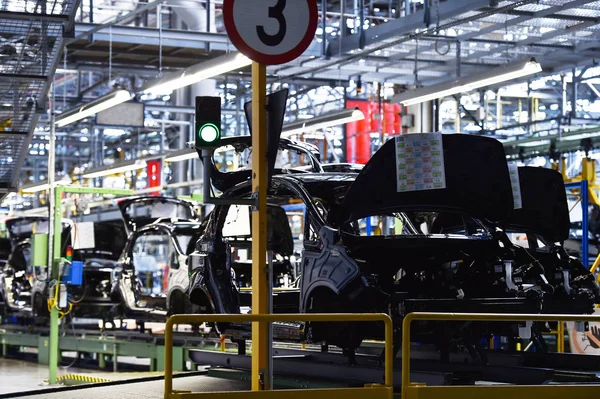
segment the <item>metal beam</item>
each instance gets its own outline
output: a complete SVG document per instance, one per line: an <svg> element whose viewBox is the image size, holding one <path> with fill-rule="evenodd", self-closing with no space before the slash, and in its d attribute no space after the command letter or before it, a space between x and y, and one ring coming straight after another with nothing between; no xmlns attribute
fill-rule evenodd
<svg viewBox="0 0 600 399"><path fill-rule="evenodd" d="M36 75L20 74L0 73L0 81L23 82L27 83L33 81L44 81L48 80L48 77L43 75Z"/></svg>
<svg viewBox="0 0 600 399"><path fill-rule="evenodd" d="M108 28L120 23L126 23L134 19L137 14L150 10L156 7L160 4L165 2L167 0L157 0L153 2L137 8L124 16L118 17L113 21L106 23L100 24L96 24L84 32L77 32L77 29L75 29L75 37L71 39L67 40L65 44L68 45L73 42L77 40L82 39L95 33L103 29Z"/></svg>
<svg viewBox="0 0 600 399"><path fill-rule="evenodd" d="M144 28L132 26L112 26L112 42L158 46L162 43L162 47L172 47L206 50L206 43L210 43L211 49L223 51L232 50L232 47L226 34L188 31L168 30L162 30L162 34L158 29L152 28ZM104 41L109 42L111 39L107 28L97 24L87 24L77 23L75 27L76 36L82 39L88 36L82 34L94 29L93 41Z"/></svg>
<svg viewBox="0 0 600 399"><path fill-rule="evenodd" d="M376 26L364 31L364 46L378 44L387 39L412 34L414 31L429 28L425 22L426 10L420 10L408 16L404 17ZM440 2L439 11L439 17L440 21L449 19L468 12L490 5L490 0L452 0L454 1ZM335 56L347 53L353 50L361 49L361 38L359 34L355 34L344 38L340 46L340 38L331 40L328 47L328 56Z"/></svg>
<svg viewBox="0 0 600 399"><path fill-rule="evenodd" d="M173 113L194 114L195 112L195 107L173 106L169 106L157 105L145 104L145 111L156 112L168 112ZM222 109L221 112L224 115L235 115L237 110L232 109ZM171 122L177 122L176 120Z"/></svg>
<svg viewBox="0 0 600 399"><path fill-rule="evenodd" d="M26 136L30 133L22 131L21 131L0 131L0 137L5 136Z"/></svg>
<svg viewBox="0 0 600 399"><path fill-rule="evenodd" d="M414 33L403 35L378 45L373 45L366 49L358 51L351 51L351 53L340 59L339 58L319 66L286 76L286 78L306 75L311 74L313 75L317 72L334 67L341 71L342 66L354 62L356 59L363 58L367 55L380 50L384 50L394 45L398 45L442 29L447 29L458 26L462 24L488 17L495 14L504 12L515 7L519 7L525 5L535 2L537 0L519 0L517 1L497 8L492 11L479 12L474 15L468 16L461 19L450 19L434 29L430 28L424 29ZM478 3L470 2L472 7ZM287 68L285 66L277 71Z"/></svg>
<svg viewBox="0 0 600 399"><path fill-rule="evenodd" d="M496 48L485 51L476 51L462 59L466 60L474 59L483 55L488 55L513 49L513 48L518 47L531 45L539 41L544 41L552 39L556 37L570 34L586 28L600 24L600 18L593 22L583 22L579 24L569 26L564 29L559 29L545 33L540 36L530 37L524 40L518 41L512 46L505 45L496 47Z"/></svg>
<svg viewBox="0 0 600 399"><path fill-rule="evenodd" d="M458 41L461 42L468 41L484 35L522 23L524 23L534 18L543 18L563 10L576 7L590 3L596 0L575 0L570 2L538 11L529 16L523 16L512 19L502 23L493 24L475 31L471 32L452 38L454 42ZM412 50L407 53L396 57L390 57L391 62L380 66L380 69L394 65L398 60L405 59L415 55L415 51ZM434 49L435 43L419 47L419 52L426 52ZM520 46L519 42L513 42L509 44L504 43L504 48L508 48L511 46ZM499 51L500 46L485 52L478 52L486 54ZM464 66L467 60L473 57L471 56L461 58L461 62ZM456 63L454 60L445 63L450 63L453 69Z"/></svg>
<svg viewBox="0 0 600 399"><path fill-rule="evenodd" d="M70 19L70 15L40 13L34 12L35 13L23 12L0 11L0 19L20 20L29 21L43 21L57 23L67 23Z"/></svg>

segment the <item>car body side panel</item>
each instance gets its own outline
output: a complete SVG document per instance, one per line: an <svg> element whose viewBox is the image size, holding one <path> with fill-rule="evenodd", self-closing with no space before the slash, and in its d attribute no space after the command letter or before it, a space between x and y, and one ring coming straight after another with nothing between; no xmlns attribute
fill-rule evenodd
<svg viewBox="0 0 600 399"><path fill-rule="evenodd" d="M178 254L180 267L177 269L169 268L168 290L166 295L167 299L166 301L167 309L170 312L174 306L180 305L173 303L173 299L177 292L186 293L189 287L190 281L186 265L187 260L187 256L182 254Z"/></svg>
<svg viewBox="0 0 600 399"><path fill-rule="evenodd" d="M190 300L193 304L202 305L201 300L202 295L208 297L212 310L216 313L224 314L239 313L239 298L237 290L233 283L231 273L225 266L225 262L223 262L214 255L199 255L194 258L198 263L195 267L191 280L190 291Z"/></svg>
<svg viewBox="0 0 600 399"><path fill-rule="evenodd" d="M522 208L511 211L509 219L505 222L506 228L510 229L530 231L535 232L551 242L560 242L568 239L570 222L569 217L569 209L563 177L560 173L550 169L531 167L519 167L519 177L521 186Z"/></svg>
<svg viewBox="0 0 600 399"><path fill-rule="evenodd" d="M324 227L319 231L323 244L321 252L303 251L303 261L301 285L300 312L306 312L308 300L315 289L322 287L327 288L337 295L350 283L360 275L360 269L356 262L346 254L346 249L341 246L333 244L336 231L328 227Z"/></svg>

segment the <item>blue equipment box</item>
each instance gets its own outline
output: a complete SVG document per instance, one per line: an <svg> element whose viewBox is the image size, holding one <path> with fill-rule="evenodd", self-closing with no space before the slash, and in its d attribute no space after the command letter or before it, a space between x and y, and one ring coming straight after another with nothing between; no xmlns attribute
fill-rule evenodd
<svg viewBox="0 0 600 399"><path fill-rule="evenodd" d="M78 286L82 286L83 274L83 261L72 261L71 265L65 264L65 268L63 273L62 282L69 285Z"/></svg>

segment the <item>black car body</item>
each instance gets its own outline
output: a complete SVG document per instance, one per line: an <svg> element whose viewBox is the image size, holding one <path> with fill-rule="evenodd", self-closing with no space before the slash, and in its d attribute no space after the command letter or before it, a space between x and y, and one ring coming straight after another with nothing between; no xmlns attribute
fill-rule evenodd
<svg viewBox="0 0 600 399"><path fill-rule="evenodd" d="M386 312L399 322L406 313L418 311L477 312L501 313L512 312L541 313L544 300L551 290L540 267L523 267L531 263L530 256L523 262L524 250L513 246L502 231L494 227L509 219L514 206L507 163L501 143L492 139L467 135L443 135L447 185L445 189L399 193L396 189L395 148L393 140L385 144L359 173L280 173L273 176L268 194L269 210L268 214L269 248L274 254L274 268L280 267L289 255L293 239L281 206L300 201L305 205L303 244L299 288L277 291L273 299L275 312L326 313ZM233 221L229 214L233 206L222 205L215 208L189 262L192 275L190 301L200 306L204 312L238 313L242 305L250 303L248 293L240 291L232 278L240 269L231 259L231 253L240 246L247 245L248 227L236 229L247 233L239 235L224 234L225 221ZM347 348L357 347L364 338L382 338L382 331L376 327L357 324L313 323L305 329L310 338ZM249 198L251 193L250 181L233 176L228 180L238 184L227 187L225 178L214 182L225 198ZM389 218L394 228L379 236L367 236L361 226L366 218ZM421 339L434 335L431 327L424 322L420 329ZM462 227L456 230L457 219Z"/></svg>
<svg viewBox="0 0 600 399"><path fill-rule="evenodd" d="M3 304L3 313L27 316L31 314L32 306L32 284L34 280L34 271L30 263L30 256L31 236L36 229L41 234L48 232L48 218L44 217L21 217L7 219L5 223L7 228L9 249L9 253L2 268L0 278L0 300Z"/></svg>
<svg viewBox="0 0 600 399"><path fill-rule="evenodd" d="M2 273L2 296L6 313L24 316L37 316L41 323L48 315L48 273L47 266L33 266L31 256L31 237L33 233L48 234L48 217L21 217L6 220L12 246L10 255ZM110 297L110 284L116 262L122 250L126 237L122 222L100 222L94 224L94 248L86 249L76 249L72 251L72 261L79 261L83 263L82 276L82 285L67 285L68 300L72 306L72 314L82 317L90 316L97 317L105 317L113 306ZM67 247L72 245L71 231L76 225L69 219L62 222L61 255L66 257Z"/></svg>
<svg viewBox="0 0 600 399"><path fill-rule="evenodd" d="M523 234L526 238L524 246L529 254L544 268L544 274L553 288L553 295L547 296L544 303L544 312L559 314L581 314L592 313L596 303L600 303L600 291L594 275L575 257L570 255L563 245L568 240L570 233L569 209L562 175L550 169L529 167L519 167L519 179L521 187L522 207L513 211L503 227L508 234Z"/></svg>
<svg viewBox="0 0 600 399"><path fill-rule="evenodd" d="M112 300L119 304L119 314L124 317L131 317L141 320L155 320L164 321L167 314L184 313L193 313L196 309L189 303L186 293L188 289L189 281L187 266L187 255L192 252L203 227L198 220L193 205L187 201L163 197L135 197L118 202L129 234L128 239L120 258L112 283Z"/></svg>

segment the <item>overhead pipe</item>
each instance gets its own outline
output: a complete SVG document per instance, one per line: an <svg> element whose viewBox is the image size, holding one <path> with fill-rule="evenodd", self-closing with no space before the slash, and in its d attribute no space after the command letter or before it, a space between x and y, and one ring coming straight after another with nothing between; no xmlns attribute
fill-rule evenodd
<svg viewBox="0 0 600 399"><path fill-rule="evenodd" d="M577 74L577 68L573 68L572 71L572 84L571 111L571 117L576 119L577 115L577 109L578 87L578 81L579 77Z"/></svg>
<svg viewBox="0 0 600 399"><path fill-rule="evenodd" d="M327 22L327 0L321 0L322 16L322 48L321 53L322 57L326 57L327 53L327 36L326 32ZM340 30L344 29L343 22L343 16L340 22Z"/></svg>

